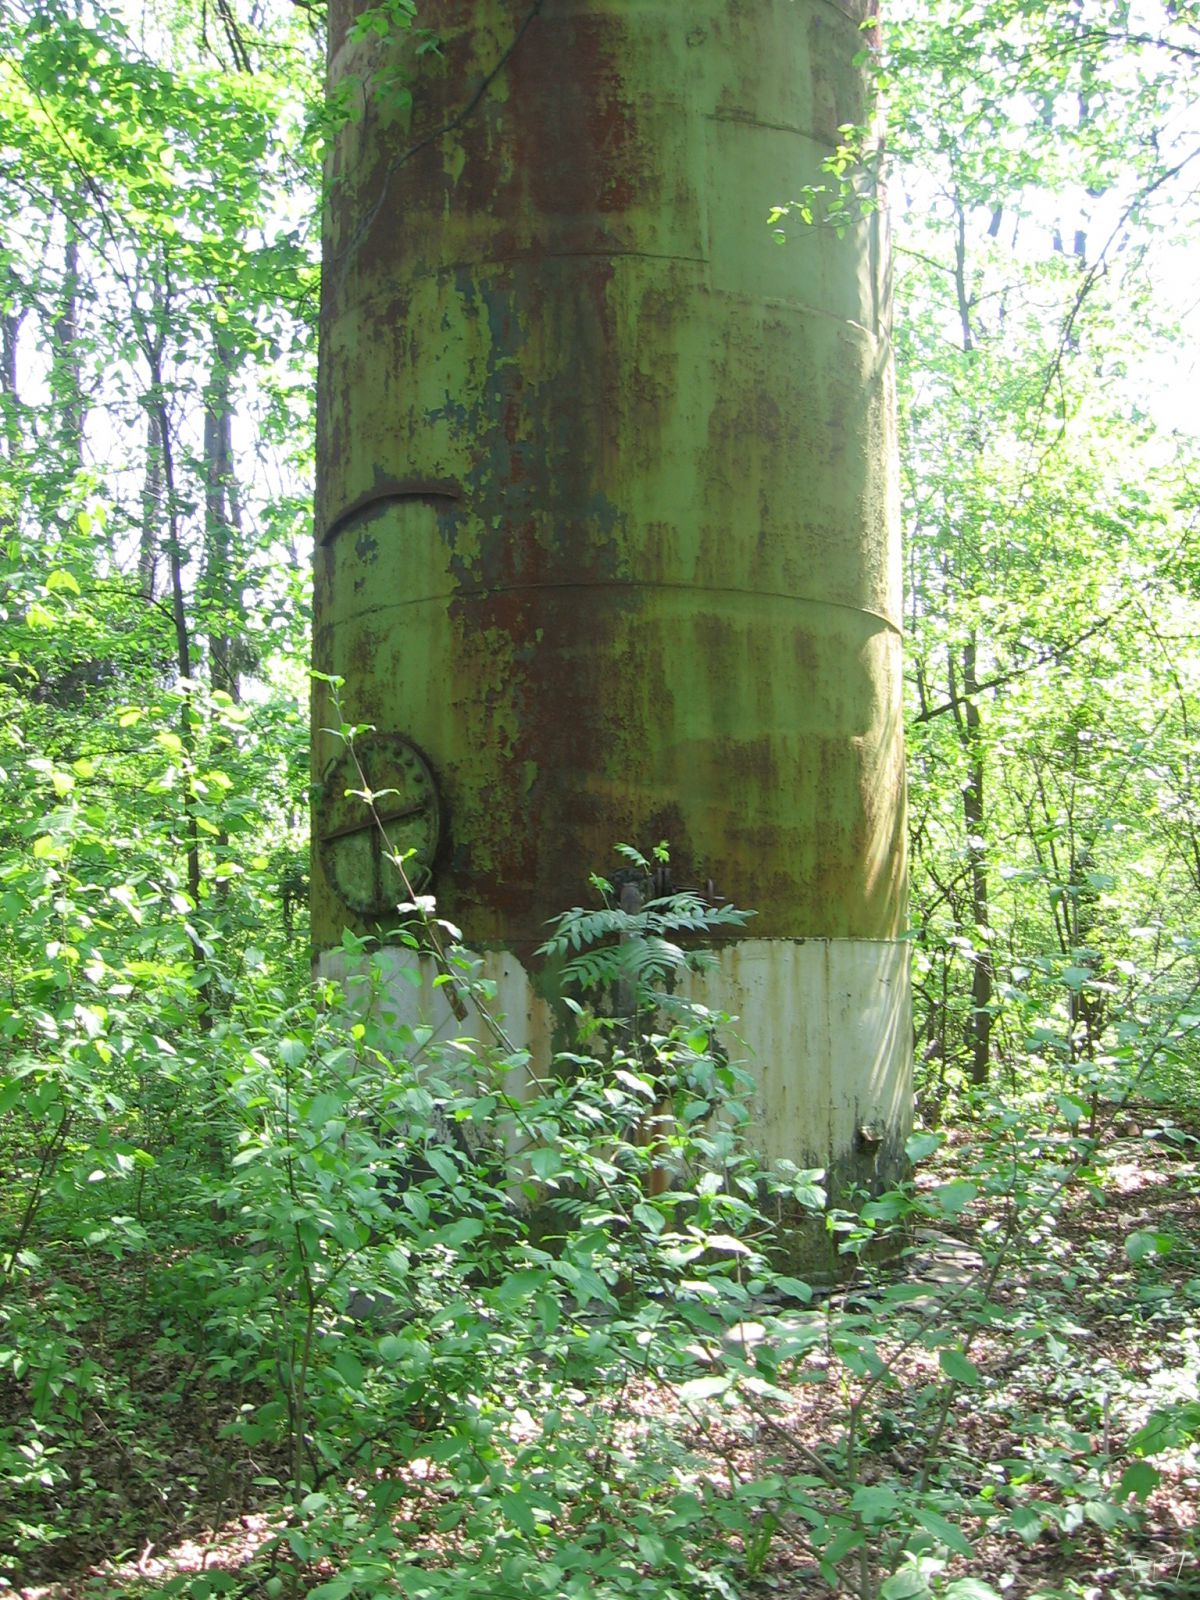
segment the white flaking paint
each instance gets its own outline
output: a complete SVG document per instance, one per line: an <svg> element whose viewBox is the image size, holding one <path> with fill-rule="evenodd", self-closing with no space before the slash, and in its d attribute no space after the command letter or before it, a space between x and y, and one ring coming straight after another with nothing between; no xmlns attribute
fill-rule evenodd
<svg viewBox="0 0 1200 1600"><path fill-rule="evenodd" d="M738 1019L729 1030L743 1045L742 1053L758 1085L754 1138L761 1154L770 1160L786 1158L802 1166L830 1166L851 1155L861 1156L859 1129L870 1125L889 1142L902 1141L911 1123L911 1006L908 945L898 941L813 940L745 940L717 952L717 971L706 982L706 994Z"/></svg>
<svg viewBox="0 0 1200 1600"><path fill-rule="evenodd" d="M911 1127L911 1008L908 946L899 941L815 940L744 940L716 951L716 970L692 986L696 998L737 1018L726 1030L725 1044L732 1059L745 1060L758 1086L751 1137L767 1160L788 1159L800 1166L835 1166L850 1156L862 1160L860 1129L869 1127L895 1148ZM433 1040L473 1039L490 1046L494 1035L470 1000L462 1019L455 1012L430 960L403 949L383 948L364 960L334 949L319 956L318 975L343 984L353 1005L356 974L363 977L369 965L378 976L377 1011L401 1024L433 1026ZM535 992L520 961L510 952L489 952L480 958L479 975L496 987L492 1009L515 1048L529 1050L535 1072L549 1061L553 1028L552 1008ZM520 1095L522 1085L515 1073L508 1092Z"/></svg>

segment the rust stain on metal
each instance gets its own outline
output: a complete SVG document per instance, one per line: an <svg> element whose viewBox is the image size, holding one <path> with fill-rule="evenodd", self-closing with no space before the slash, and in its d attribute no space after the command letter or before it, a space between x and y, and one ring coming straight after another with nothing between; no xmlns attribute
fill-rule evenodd
<svg viewBox="0 0 1200 1600"><path fill-rule="evenodd" d="M421 20L442 38L442 58L416 64L410 125L387 124L375 108L337 137L327 223L331 258L322 300L316 666L347 677L346 716L416 740L435 768L448 820L435 884L441 908L476 943L527 952L620 841L672 840L681 878L717 881L732 898L757 909L756 937L889 939L903 926L903 776L899 750L899 609L882 221L803 241L787 266L762 219L866 104L859 0L716 0L547 4L468 116L443 137L420 143L460 115L528 14L526 0L427 0ZM347 41L351 0L332 0L332 75L369 77L379 45ZM335 944L346 912L314 865L314 934ZM317 734L318 770L331 754Z"/></svg>
<svg viewBox="0 0 1200 1600"><path fill-rule="evenodd" d="M514 121L519 134L514 165L528 177L528 202L544 217L565 217L573 224L590 215L625 214L633 201L656 176L656 166L641 137L634 107L630 104L627 66L628 40L615 7L591 14L579 10L561 26L532 29L528 44L512 61L510 105L521 103L524 114Z"/></svg>

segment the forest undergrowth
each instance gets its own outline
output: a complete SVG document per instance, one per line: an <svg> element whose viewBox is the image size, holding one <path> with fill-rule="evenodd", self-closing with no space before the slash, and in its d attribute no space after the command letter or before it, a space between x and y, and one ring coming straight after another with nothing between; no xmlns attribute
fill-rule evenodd
<svg viewBox="0 0 1200 1600"><path fill-rule="evenodd" d="M747 1151L751 1083L725 1052L731 1020L666 993L712 909L676 894L641 909L568 912L549 941L580 980L581 1045L516 1095L512 1076L531 1067L502 1035L441 1045L392 1018L367 945L358 945L359 990L230 1012L206 1039L224 1074L220 1095L205 1103L193 1083L143 1084L141 1105L169 1090L145 1126L110 1127L102 1154L80 1118L61 1141L52 1101L15 1158L4 1200L7 1278L0 1308L0 1452L8 1488L0 1515L0 1586L31 1600L128 1595L371 1597L699 1596L1127 1600L1200 1594L1196 1554L1200 1354L1200 1114L1181 1069L1185 1016L1097 1061L1034 1061L1006 1091L956 1093L909 1140L912 1177L881 1193L828 1197L822 1172L761 1167ZM772 1264L798 1213L824 1244L821 1269L801 1278ZM607 1022L597 1000L631 977L640 987L638 1028ZM443 945L443 977L487 1008L470 956Z"/></svg>
<svg viewBox="0 0 1200 1600"><path fill-rule="evenodd" d="M1200 1464L1182 1438L1155 1461L1162 1479L1136 1500L1116 1493L1132 1456L1128 1444L1152 1411L1195 1394L1200 1372L1195 1306L1200 1298L1200 1116L1195 1112L1164 1137L1159 1106L1132 1105L1089 1182L1072 1191L1040 1246L996 1293L1013 1320L978 1343L973 1359L981 1382L957 1395L943 1469L987 1508L967 1553L948 1554L947 1575L975 1575L1004 1596L1187 1596L1200 1593L1196 1527ZM39 1523L44 1537L6 1551L7 1583L27 1600L113 1600L120 1595L268 1595L271 1575L293 1567L294 1552L273 1545L290 1520L279 1498L287 1457L280 1443L249 1446L229 1435L252 1390L206 1371L196 1319L167 1317L148 1300L148 1283L168 1265L152 1254L137 1262L67 1248L40 1309L70 1304L72 1332L89 1354L91 1395L86 1411L51 1447L55 1482L23 1487L20 1524ZM613 1441L635 1465L645 1434L688 1463L684 1474L708 1501L716 1530L733 1508L730 1483L756 1483L770 1491L789 1472L804 1476L813 1455L835 1451L855 1380L823 1349L766 1413L738 1398L681 1402L677 1388L640 1374L619 1391L597 1390L597 1405L611 1408ZM872 1413L862 1447L862 1486L911 1483L924 1468L919 1396L940 1381L937 1364L926 1350L909 1350L888 1361L894 1381ZM757 1546L735 1528L734 1593L802 1598L837 1593L815 1570L807 1544L765 1500ZM973 1242L977 1227L999 1221L1000 1207L978 1202L954 1229L918 1230L907 1256L878 1281L922 1285L938 1297L970 1284L983 1264ZM454 1560L437 1525L437 1495L428 1455L392 1461L389 1470L431 1509L424 1537L431 1560ZM917 1192L961 1178L970 1129L962 1128L927 1166ZM29 1430L29 1396L12 1380L4 1385L3 1435L9 1441ZM781 1306L760 1298L732 1333L752 1354ZM854 1282L822 1301L831 1326L859 1303ZM299 1592L328 1580L334 1549L316 1560ZM528 1413L510 1430L513 1449L540 1423ZM1152 1254L1131 1260L1127 1242L1151 1235ZM5 1534L15 1543L11 1501ZM885 1325L879 1355L890 1359Z"/></svg>

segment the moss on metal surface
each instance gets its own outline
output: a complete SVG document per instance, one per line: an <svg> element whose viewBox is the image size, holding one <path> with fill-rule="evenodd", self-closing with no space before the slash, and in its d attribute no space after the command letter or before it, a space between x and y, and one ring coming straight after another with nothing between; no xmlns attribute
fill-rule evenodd
<svg viewBox="0 0 1200 1600"><path fill-rule="evenodd" d="M415 741L436 771L447 822L434 877L440 905L475 943L528 950L618 840L672 840L676 873L756 908L755 937L892 939L903 925L904 841L899 619L886 240L877 214L838 235L818 227L782 250L766 225L769 206L815 178L842 125L867 116L858 7L819 0L547 0L521 33L529 6L505 0L428 0L421 21L442 35L442 55L416 62L411 114L384 117L374 103L340 135L331 165L322 323L316 666L346 676L349 715ZM348 42L349 3L334 0L332 78L369 77L388 44ZM350 917L316 859L313 931L318 948L335 944ZM334 751L317 735L318 773Z"/></svg>

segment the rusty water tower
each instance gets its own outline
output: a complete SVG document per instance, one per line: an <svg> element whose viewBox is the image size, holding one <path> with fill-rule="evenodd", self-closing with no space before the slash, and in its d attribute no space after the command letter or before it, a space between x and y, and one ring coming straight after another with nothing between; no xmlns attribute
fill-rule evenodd
<svg viewBox="0 0 1200 1600"><path fill-rule="evenodd" d="M419 15L439 47L417 55L412 38L357 37L358 0L331 0L330 87L354 113L335 137L329 168L320 364L315 667L344 677L347 715L378 730L361 744L372 787L390 789L393 824L439 901L498 980L511 1031L543 1049L551 1017L533 954L552 915L587 898L587 873L610 866L614 843L670 841L676 879L704 883L757 913L740 940L721 947L713 995L736 1014L759 1087L757 1135L765 1153L857 1175L897 1169L909 1118L910 1050L901 710L901 609L886 222L874 211L841 230L813 225L780 248L766 222L771 205L816 184L844 126L869 120L864 0L426 0ZM383 923L400 890L371 832L339 798L347 784L317 684L313 928L319 963L336 972L341 930Z"/></svg>

